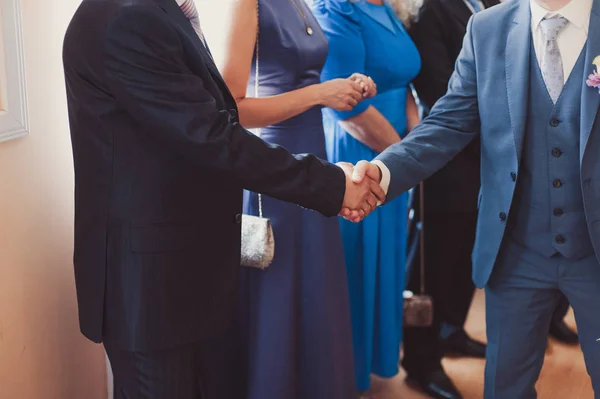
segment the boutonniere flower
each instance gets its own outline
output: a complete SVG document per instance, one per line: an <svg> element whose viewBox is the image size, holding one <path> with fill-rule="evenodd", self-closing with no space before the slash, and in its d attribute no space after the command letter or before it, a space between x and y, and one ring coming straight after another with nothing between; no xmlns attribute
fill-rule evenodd
<svg viewBox="0 0 600 399"><path fill-rule="evenodd" d="M593 73L589 75L587 80L586 82L589 87L598 88L600 93L600 56L598 56L593 60L593 64L595 67L595 69Z"/></svg>

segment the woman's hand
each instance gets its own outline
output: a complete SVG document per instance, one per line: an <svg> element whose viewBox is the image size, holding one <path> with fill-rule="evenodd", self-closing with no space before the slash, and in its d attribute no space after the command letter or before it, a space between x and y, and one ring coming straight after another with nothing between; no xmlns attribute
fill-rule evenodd
<svg viewBox="0 0 600 399"><path fill-rule="evenodd" d="M362 74L358 73L354 73L349 79L353 80L361 85L363 92L363 98L371 98L377 95L377 87L375 83L372 78Z"/></svg>
<svg viewBox="0 0 600 399"><path fill-rule="evenodd" d="M351 78L344 79L340 78L324 82L319 85L320 96L321 100L318 102L322 105L326 107L332 108L338 111L351 111L363 98L363 89L359 81L350 79Z"/></svg>

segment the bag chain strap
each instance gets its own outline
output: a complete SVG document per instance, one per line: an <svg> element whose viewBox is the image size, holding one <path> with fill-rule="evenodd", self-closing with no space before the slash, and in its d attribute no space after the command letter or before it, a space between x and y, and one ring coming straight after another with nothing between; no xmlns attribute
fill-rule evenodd
<svg viewBox="0 0 600 399"><path fill-rule="evenodd" d="M424 183L420 182L419 191L420 196L419 200L420 220L421 225L420 232L420 290L420 295L425 294L425 241L424 243L425 236L424 231L425 227L424 196Z"/></svg>
<svg viewBox="0 0 600 399"><path fill-rule="evenodd" d="M259 10L260 4L259 0L257 0L256 8L257 24L257 29L255 49L255 98L259 98L259 33L260 29L259 16ZM262 200L262 196L259 192L258 199L259 217L262 218L263 216ZM260 137L261 132L259 127L255 129L257 137Z"/></svg>

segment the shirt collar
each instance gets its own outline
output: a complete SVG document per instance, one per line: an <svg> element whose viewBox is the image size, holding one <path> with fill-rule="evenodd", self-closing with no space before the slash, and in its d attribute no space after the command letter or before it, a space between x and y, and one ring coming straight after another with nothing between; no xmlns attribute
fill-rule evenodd
<svg viewBox="0 0 600 399"><path fill-rule="evenodd" d="M571 0L569 3L559 10L553 12L547 10L537 3L536 0L530 0L531 15L532 21L532 26L536 31L543 18L550 17L559 14L569 21L569 22L579 29L583 29L587 33L589 26L590 17L593 4L593 0Z"/></svg>
<svg viewBox="0 0 600 399"><path fill-rule="evenodd" d="M184 0L176 0L177 5L180 6L186 1Z"/></svg>

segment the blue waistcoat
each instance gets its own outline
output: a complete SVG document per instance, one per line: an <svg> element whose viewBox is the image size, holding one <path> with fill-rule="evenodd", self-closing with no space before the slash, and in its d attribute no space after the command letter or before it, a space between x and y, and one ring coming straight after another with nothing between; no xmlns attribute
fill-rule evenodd
<svg viewBox="0 0 600 399"><path fill-rule="evenodd" d="M579 155L580 147L581 83L584 79L584 56L580 57L569 77L556 104L552 102L545 85L532 44L530 58L530 90L527 122L519 178L511 216L510 225L512 238L520 244L545 256L549 257L559 254L570 259L579 259L594 254L585 217L582 193Z"/></svg>

